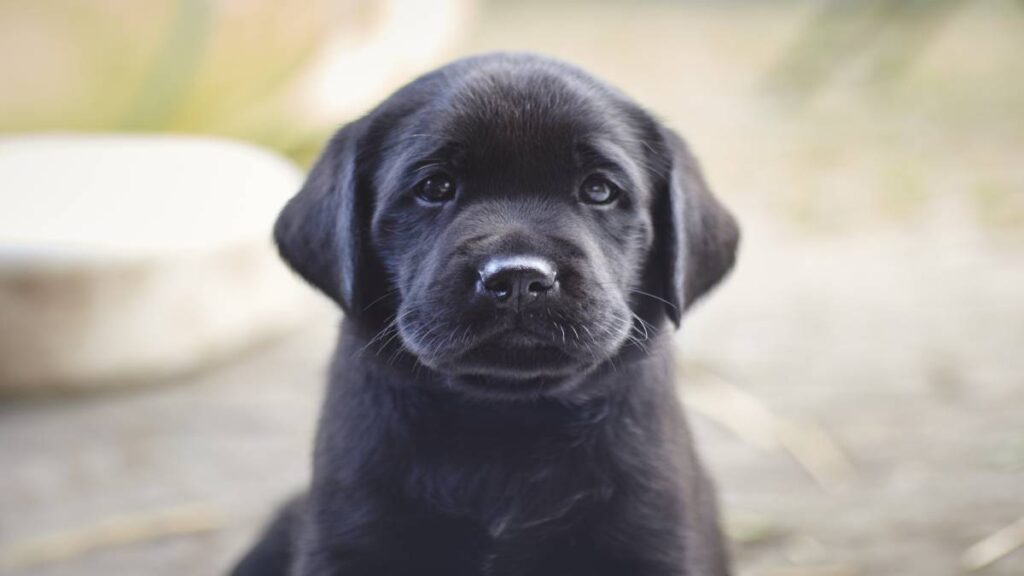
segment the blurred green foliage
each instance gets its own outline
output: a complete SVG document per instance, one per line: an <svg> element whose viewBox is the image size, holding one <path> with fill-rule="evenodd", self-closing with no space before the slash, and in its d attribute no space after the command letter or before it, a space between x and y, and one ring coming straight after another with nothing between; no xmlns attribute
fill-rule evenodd
<svg viewBox="0 0 1024 576"><path fill-rule="evenodd" d="M898 79L906 73L931 40L968 0L829 0L821 6L805 25L773 74L772 83L797 95L813 93L832 76L859 60L866 60L870 79L877 84Z"/></svg>
<svg viewBox="0 0 1024 576"><path fill-rule="evenodd" d="M0 132L61 131L164 132L199 133L242 139L273 148L302 163L308 162L329 130L296 115L295 94L296 82L330 32L331 16L338 3L327 0L306 0L298 11L286 0L248 0L241 2L215 0L0 0L0 76L8 80L0 100Z"/></svg>

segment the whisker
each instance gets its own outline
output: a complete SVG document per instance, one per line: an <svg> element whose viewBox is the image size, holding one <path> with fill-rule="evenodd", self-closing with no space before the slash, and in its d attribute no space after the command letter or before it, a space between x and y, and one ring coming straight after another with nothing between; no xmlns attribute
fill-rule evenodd
<svg viewBox="0 0 1024 576"><path fill-rule="evenodd" d="M649 323L646 322L635 313L630 313L632 314L632 318L639 322L640 328L643 328L644 341L650 341L650 334L648 330ZM632 330L637 330L637 324L632 322L631 327ZM654 328L655 327L650 326L653 332Z"/></svg>
<svg viewBox="0 0 1024 576"><path fill-rule="evenodd" d="M630 292L640 295L649 297L662 303L678 311L678 307L674 304L658 296L642 291L634 289L629 289Z"/></svg>
<svg viewBox="0 0 1024 576"><path fill-rule="evenodd" d="M397 315L392 315L383 328L376 333L367 343L356 352L357 356L361 355L368 348L381 338L389 331L397 325Z"/></svg>
<svg viewBox="0 0 1024 576"><path fill-rule="evenodd" d="M399 291L395 288L386 292L382 295L367 305L362 309L362 312L366 312L370 308L376 304L382 301L386 298Z"/></svg>

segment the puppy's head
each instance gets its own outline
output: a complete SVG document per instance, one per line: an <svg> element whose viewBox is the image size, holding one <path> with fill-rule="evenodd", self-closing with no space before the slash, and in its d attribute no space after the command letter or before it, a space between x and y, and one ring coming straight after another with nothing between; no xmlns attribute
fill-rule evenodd
<svg viewBox="0 0 1024 576"><path fill-rule="evenodd" d="M458 388L492 396L534 395L562 389L631 346L640 346L669 318L678 327L683 311L719 282L732 266L739 233L734 221L709 192L683 141L617 92L570 66L533 56L492 55L460 61L412 82L363 118L342 128L331 140L300 191L281 214L274 233L282 255L298 273L340 304L350 318L369 325Z"/></svg>

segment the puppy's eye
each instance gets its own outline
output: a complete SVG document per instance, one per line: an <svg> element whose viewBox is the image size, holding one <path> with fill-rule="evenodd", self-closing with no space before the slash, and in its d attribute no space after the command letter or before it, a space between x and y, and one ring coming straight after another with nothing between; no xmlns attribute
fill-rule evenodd
<svg viewBox="0 0 1024 576"><path fill-rule="evenodd" d="M436 174L426 178L419 183L416 188L416 193L419 198L427 202L434 203L440 203L449 201L454 197L455 189L455 184L451 178L443 174Z"/></svg>
<svg viewBox="0 0 1024 576"><path fill-rule="evenodd" d="M603 177L597 176L591 176L584 181L579 192L581 201L585 203L597 205L605 205L614 202L620 194L620 189Z"/></svg>

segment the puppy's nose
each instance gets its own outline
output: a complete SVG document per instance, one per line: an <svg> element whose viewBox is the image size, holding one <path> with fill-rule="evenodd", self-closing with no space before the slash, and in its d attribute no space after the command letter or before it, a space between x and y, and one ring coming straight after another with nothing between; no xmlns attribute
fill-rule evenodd
<svg viewBox="0 0 1024 576"><path fill-rule="evenodd" d="M510 256L492 258L479 270L481 291L501 304L523 305L532 302L557 290L558 285L556 271L553 265L545 259L531 256Z"/></svg>

